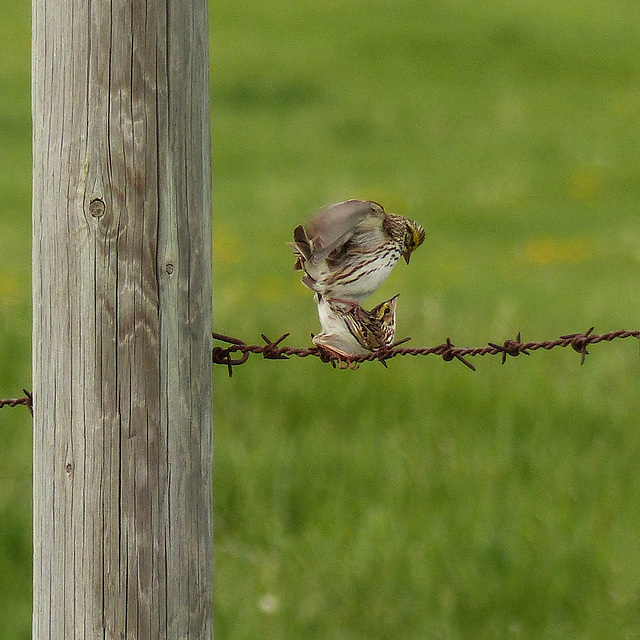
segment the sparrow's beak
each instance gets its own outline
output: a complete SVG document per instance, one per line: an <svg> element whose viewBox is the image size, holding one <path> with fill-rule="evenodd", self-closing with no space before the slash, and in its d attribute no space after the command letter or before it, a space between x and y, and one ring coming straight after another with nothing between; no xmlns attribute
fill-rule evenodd
<svg viewBox="0 0 640 640"><path fill-rule="evenodd" d="M406 253L402 255L407 265L409 264L410 260L410 253Z"/></svg>

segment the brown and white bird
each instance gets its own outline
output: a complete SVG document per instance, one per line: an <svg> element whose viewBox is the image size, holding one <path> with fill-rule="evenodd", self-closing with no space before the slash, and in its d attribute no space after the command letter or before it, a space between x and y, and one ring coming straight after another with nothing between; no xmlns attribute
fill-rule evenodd
<svg viewBox="0 0 640 640"><path fill-rule="evenodd" d="M313 337L313 343L342 358L360 354L365 354L385 346L389 346L394 342L396 327L396 310L398 295L381 303L368 312L356 303L325 298L317 293L315 297L318 307L318 313L322 329L322 333Z"/></svg>
<svg viewBox="0 0 640 640"><path fill-rule="evenodd" d="M412 252L421 245L425 237L424 229L416 222L399 215L386 213L381 205L373 201L350 200L325 207L309 223L306 228L301 225L294 230L294 242L289 244L297 257L294 268L305 272L301 281L325 300L332 299L354 302L360 304L382 284L402 256L408 265Z"/></svg>

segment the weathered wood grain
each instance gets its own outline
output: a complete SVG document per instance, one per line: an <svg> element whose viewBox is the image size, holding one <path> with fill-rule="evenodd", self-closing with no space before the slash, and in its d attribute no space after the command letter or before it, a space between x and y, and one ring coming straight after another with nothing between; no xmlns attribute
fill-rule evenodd
<svg viewBox="0 0 640 640"><path fill-rule="evenodd" d="M203 0L176 3L169 0L33 0L33 291L34 459L34 640L79 638L210 639L212 635L212 578L211 473L212 451L211 364L211 198L207 3Z"/></svg>

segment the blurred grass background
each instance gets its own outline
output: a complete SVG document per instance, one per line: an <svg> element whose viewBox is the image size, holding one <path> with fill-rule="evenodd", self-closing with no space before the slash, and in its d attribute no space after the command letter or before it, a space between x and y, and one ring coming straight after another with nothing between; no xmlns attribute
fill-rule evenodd
<svg viewBox="0 0 640 640"><path fill-rule="evenodd" d="M243 0L211 7L214 192L214 329L254 342L290 331L289 345L304 346L318 326L311 297L298 281L286 243L293 228L325 203L353 197L371 198L424 224L428 237L407 268L401 263L371 303L400 292L398 337L412 336L414 345L437 345L448 335L457 346L477 346L522 335L524 340L543 340L595 326L597 332L640 326L639 268L640 264L640 24L636 1L439 1L261 2ZM339 639L628 639L640 636L640 413L638 344L629 340L593 346L583 368L573 350L538 353L501 364L498 358L473 360L478 373L434 357L393 360L387 370L373 362L355 371L336 371L314 359L286 363L252 360L229 380L223 366L214 370L215 435L216 636L225 640L323 638ZM0 397L14 397L30 384L30 185L29 6L5 0L0 39ZM0 640L30 638L31 478L31 428L26 409L0 410Z"/></svg>

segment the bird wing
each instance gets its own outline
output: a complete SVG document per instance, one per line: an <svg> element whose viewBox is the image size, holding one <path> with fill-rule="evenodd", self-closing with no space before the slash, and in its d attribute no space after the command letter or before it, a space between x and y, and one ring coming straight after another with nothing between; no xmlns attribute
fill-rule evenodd
<svg viewBox="0 0 640 640"><path fill-rule="evenodd" d="M312 262L317 262L323 259L333 250L340 247L351 238L356 227L370 217L373 224L381 224L385 214L380 206L370 201L354 200L349 200L325 207L313 218L307 226L307 235L313 248Z"/></svg>

